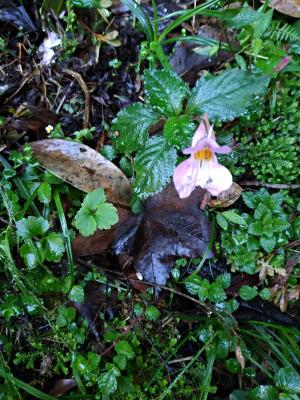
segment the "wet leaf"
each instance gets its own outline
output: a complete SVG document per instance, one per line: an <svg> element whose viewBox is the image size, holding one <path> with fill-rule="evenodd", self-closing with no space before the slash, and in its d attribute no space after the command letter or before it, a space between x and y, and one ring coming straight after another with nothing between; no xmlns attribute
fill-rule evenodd
<svg viewBox="0 0 300 400"><path fill-rule="evenodd" d="M272 0L269 2L269 6L273 8L277 11L286 15L288 15L296 18L300 18L300 0ZM260 0L263 2L265 1Z"/></svg>
<svg viewBox="0 0 300 400"><path fill-rule="evenodd" d="M117 239L114 247L116 254L124 254L134 259L133 263L135 268L143 277L145 281L160 285L165 285L170 273L171 268L178 257L190 257L192 258L201 257L207 249L210 237L210 224L208 219L200 209L199 206L203 197L204 191L199 188L193 192L191 196L186 199L179 199L177 195L173 184L169 184L167 188L147 201L143 213L132 217L120 226L117 232ZM212 252L208 250L207 256L212 257Z"/></svg>
<svg viewBox="0 0 300 400"><path fill-rule="evenodd" d="M128 206L130 202L130 182L120 169L97 152L84 144L58 139L53 140L44 140L31 143L34 155L44 168L50 171L61 179L85 192L89 192L100 187L104 188L108 201L113 203Z"/></svg>

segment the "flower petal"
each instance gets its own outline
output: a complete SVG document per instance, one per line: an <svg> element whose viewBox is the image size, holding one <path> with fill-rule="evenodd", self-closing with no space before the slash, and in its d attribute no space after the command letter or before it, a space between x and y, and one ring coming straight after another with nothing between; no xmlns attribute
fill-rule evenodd
<svg viewBox="0 0 300 400"><path fill-rule="evenodd" d="M214 139L210 138L205 138L199 141L197 145L187 148L182 151L185 154L192 154L203 149L203 148L208 147L212 152L217 153L223 154L227 154L231 152L231 148L230 147L226 145L224 146L220 146Z"/></svg>
<svg viewBox="0 0 300 400"><path fill-rule="evenodd" d="M217 196L222 192L230 188L232 184L232 176L229 170L220 164L218 162L216 158L214 160L206 161L202 162L201 166L198 170L196 184L209 191L212 195Z"/></svg>
<svg viewBox="0 0 300 400"><path fill-rule="evenodd" d="M199 162L190 157L190 158L186 160L181 163L176 167L173 175L173 179L174 185L178 193L180 198L185 198L189 196L196 187L197 169L197 165Z"/></svg>

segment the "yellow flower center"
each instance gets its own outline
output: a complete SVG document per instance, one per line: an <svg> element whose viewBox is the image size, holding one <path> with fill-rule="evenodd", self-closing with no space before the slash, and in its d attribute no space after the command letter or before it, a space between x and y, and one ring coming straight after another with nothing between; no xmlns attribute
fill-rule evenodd
<svg viewBox="0 0 300 400"><path fill-rule="evenodd" d="M207 147L206 147L201 150L194 153L194 157L196 160L203 161L207 161L212 159L213 158L213 154L211 150Z"/></svg>

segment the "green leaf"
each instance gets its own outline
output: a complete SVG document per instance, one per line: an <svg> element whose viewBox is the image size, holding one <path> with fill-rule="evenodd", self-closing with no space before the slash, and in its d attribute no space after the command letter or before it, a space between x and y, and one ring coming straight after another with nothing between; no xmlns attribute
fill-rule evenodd
<svg viewBox="0 0 300 400"><path fill-rule="evenodd" d="M117 380L116 378L120 375L120 371L114 366L112 366L108 371L100 374L98 381L98 386L100 390L102 396L107 396L113 393L117 390Z"/></svg>
<svg viewBox="0 0 300 400"><path fill-rule="evenodd" d="M222 288L225 289L229 288L231 284L231 274L229 273L224 273L217 276L216 282L221 285Z"/></svg>
<svg viewBox="0 0 300 400"><path fill-rule="evenodd" d="M137 154L134 164L134 168L136 175L136 177L133 183L133 191L142 199L154 194L158 192L169 182L174 170L176 164L177 156L175 149L170 146L164 137L155 136L149 139L145 147Z"/></svg>
<svg viewBox="0 0 300 400"><path fill-rule="evenodd" d="M74 224L75 227L79 230L80 234L86 237L91 235L96 231L97 227L97 223L95 218L88 209L87 209L83 207L77 213L75 217Z"/></svg>
<svg viewBox="0 0 300 400"><path fill-rule="evenodd" d="M262 289L259 293L259 297L264 300L269 300L271 297L271 293L270 289L266 288Z"/></svg>
<svg viewBox="0 0 300 400"><path fill-rule="evenodd" d="M30 240L23 244L20 248L20 254L23 259L25 264L29 269L33 269L39 266L43 261L43 255L40 243L36 242L36 244L35 244Z"/></svg>
<svg viewBox="0 0 300 400"><path fill-rule="evenodd" d="M127 154L128 155L135 151L139 150L147 141L149 128L160 120L160 115L149 106L141 103L135 103L120 111L114 121L112 128L114 132L118 132L118 135L114 140L116 151Z"/></svg>
<svg viewBox="0 0 300 400"><path fill-rule="evenodd" d="M144 71L145 85L145 89L148 101L158 111L164 115L169 116L177 116L182 110L182 104L188 93L188 89L185 83L173 72L169 70L161 70L152 69Z"/></svg>
<svg viewBox="0 0 300 400"><path fill-rule="evenodd" d="M267 252L269 253L272 252L275 247L276 242L275 238L271 237L272 238L268 238L265 236L261 236L260 240L260 244L263 249Z"/></svg>
<svg viewBox="0 0 300 400"><path fill-rule="evenodd" d="M84 200L80 209L76 214L74 221L75 226L83 236L89 236L93 234L97 228L100 229L108 229L114 224L118 222L118 218L117 209L111 204L105 203L106 197L103 188L99 188L87 194Z"/></svg>
<svg viewBox="0 0 300 400"><path fill-rule="evenodd" d="M154 306L151 306L147 307L145 312L145 316L147 320L154 321L158 319L160 315L160 311Z"/></svg>
<svg viewBox="0 0 300 400"><path fill-rule="evenodd" d="M278 218L273 218L272 222L273 232L281 232L289 228L290 226L290 224L285 220L281 218L277 217Z"/></svg>
<svg viewBox="0 0 300 400"><path fill-rule="evenodd" d="M153 41L154 37L152 26L152 24L143 8L137 2L133 0L122 0L122 1L130 10L133 14L138 20L142 28L142 29L146 35L147 39L149 43Z"/></svg>
<svg viewBox="0 0 300 400"><path fill-rule="evenodd" d="M116 152L114 147L110 145L105 145L100 149L99 153L109 160L112 161L116 156Z"/></svg>
<svg viewBox="0 0 300 400"><path fill-rule="evenodd" d="M39 217L29 216L28 218L24 218L16 222L16 226L18 235L24 239L33 238L31 237L38 236L43 236L44 232L45 234L49 228L49 224L47 220L43 217Z"/></svg>
<svg viewBox="0 0 300 400"><path fill-rule="evenodd" d="M65 1L67 0L44 0L41 7L41 11L49 11L53 10L54 13L57 17L65 7Z"/></svg>
<svg viewBox="0 0 300 400"><path fill-rule="evenodd" d="M272 386L266 385L267 386L261 385L253 389L248 393L247 400L278 400L278 394L276 389Z"/></svg>
<svg viewBox="0 0 300 400"><path fill-rule="evenodd" d="M202 282L202 277L201 279L198 275L190 274L184 281L184 282L186 289L189 293L193 295L197 295Z"/></svg>
<svg viewBox="0 0 300 400"><path fill-rule="evenodd" d="M123 340L121 340L116 344L115 349L118 354L121 355L125 356L127 359L131 359L133 358L135 354L132 347L127 341Z"/></svg>
<svg viewBox="0 0 300 400"><path fill-rule="evenodd" d="M220 302L226 299L226 294L224 290L220 284L216 282L213 282L210 286L208 297L211 302Z"/></svg>
<svg viewBox="0 0 300 400"><path fill-rule="evenodd" d="M43 182L39 187L37 191L38 198L41 203L45 204L49 204L51 200L51 186L49 183L45 182Z"/></svg>
<svg viewBox="0 0 300 400"><path fill-rule="evenodd" d="M233 15L232 18L226 18L226 23L231 27L235 28L239 28L244 27L256 22L260 22L263 16L263 14L247 6L248 7L243 7L240 12L236 15ZM228 15L229 17L229 12Z"/></svg>
<svg viewBox="0 0 300 400"><path fill-rule="evenodd" d="M164 129L163 133L165 137L170 144L174 146L178 149L182 149L187 147L191 144L192 138L196 128L196 124L191 121L191 117L187 115L183 115L176 117L169 117L164 125Z"/></svg>
<svg viewBox="0 0 300 400"><path fill-rule="evenodd" d="M247 224L244 218L236 213L236 212L232 210L227 210L229 211L222 212L222 214L221 215L226 218L230 222L238 224L238 225L247 226Z"/></svg>
<svg viewBox="0 0 300 400"><path fill-rule="evenodd" d="M188 113L193 114L201 114L206 111L210 118L224 121L233 119L245 113L247 109L254 100L255 95L264 93L269 83L269 78L260 74L254 74L236 69L232 69L224 72L219 75L204 77L199 80L192 92L192 94L187 106Z"/></svg>
<svg viewBox="0 0 300 400"><path fill-rule="evenodd" d="M218 213L216 216L216 220L218 224L222 229L227 230L228 226L228 224L227 220L223 217L221 213Z"/></svg>
<svg viewBox="0 0 300 400"><path fill-rule="evenodd" d="M239 296L244 300L251 300L257 296L258 292L256 287L252 287L248 285L244 285L240 288L239 292Z"/></svg>
<svg viewBox="0 0 300 400"><path fill-rule="evenodd" d="M127 358L123 355L119 354L115 356L114 355L113 360L114 364L121 370L125 370L127 363Z"/></svg>
<svg viewBox="0 0 300 400"><path fill-rule="evenodd" d="M259 203L258 207L256 208L254 213L254 217L256 220L260 220L264 218L265 216L270 215L271 215L269 210L263 203Z"/></svg>
<svg viewBox="0 0 300 400"><path fill-rule="evenodd" d="M300 394L300 376L293 368L289 367L285 367L278 370L275 375L275 383L277 387L283 391L293 394Z"/></svg>
<svg viewBox="0 0 300 400"><path fill-rule="evenodd" d="M100 0L70 0L70 2L74 7L83 8L91 8L100 7Z"/></svg>
<svg viewBox="0 0 300 400"><path fill-rule="evenodd" d="M76 310L72 307L68 307L60 306L58 310L58 314L57 316L56 323L59 327L63 327L72 322L73 322L76 316Z"/></svg>
<svg viewBox="0 0 300 400"><path fill-rule="evenodd" d="M84 302L84 290L82 286L78 285L74 285L71 290L69 294L69 299L75 302L81 303Z"/></svg>
<svg viewBox="0 0 300 400"><path fill-rule="evenodd" d="M45 237L46 242L44 250L45 258L47 261L51 261L58 262L60 261L65 251L64 242L62 238L59 234L53 232L49 234L48 234L46 238Z"/></svg>
<svg viewBox="0 0 300 400"><path fill-rule="evenodd" d="M270 10L264 14L260 14L262 18L254 24L254 32L253 37L255 38L259 38L266 32L270 25L272 21L273 15L274 10Z"/></svg>
<svg viewBox="0 0 300 400"><path fill-rule="evenodd" d="M256 197L254 193L252 192L244 192L243 191L242 196L244 202L249 208L254 209L256 206Z"/></svg>
<svg viewBox="0 0 300 400"><path fill-rule="evenodd" d="M264 233L264 229L263 225L261 221L255 221L255 222L249 225L248 232L249 233L256 236L260 236Z"/></svg>

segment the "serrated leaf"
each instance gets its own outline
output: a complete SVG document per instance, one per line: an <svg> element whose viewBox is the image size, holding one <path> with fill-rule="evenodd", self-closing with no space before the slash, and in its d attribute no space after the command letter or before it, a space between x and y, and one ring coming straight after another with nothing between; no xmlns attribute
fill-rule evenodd
<svg viewBox="0 0 300 400"><path fill-rule="evenodd" d="M103 188L98 188L91 192L86 195L82 204L82 205L90 210L96 210L99 205L103 204L106 200L106 197Z"/></svg>
<svg viewBox="0 0 300 400"><path fill-rule="evenodd" d="M210 76L201 78L197 83L195 87L192 91L192 94L187 106L188 113L193 114L202 114L206 111L211 119L217 119L222 121L231 120L245 113L247 109L254 100L255 95L262 94L266 89L269 82L269 78L260 74L252 74L248 72L237 69L232 69L224 72L216 76Z"/></svg>
<svg viewBox="0 0 300 400"><path fill-rule="evenodd" d="M240 288L239 293L239 295L242 299L248 301L246 300L251 300L257 296L258 292L256 288L248 285L244 285Z"/></svg>
<svg viewBox="0 0 300 400"><path fill-rule="evenodd" d="M256 236L261 236L264 232L264 227L261 221L257 221L249 225L248 232L249 233Z"/></svg>
<svg viewBox="0 0 300 400"><path fill-rule="evenodd" d="M263 236L262 235L260 239L260 244L261 246L266 252L270 253L274 249L276 242L275 238L271 237L270 238Z"/></svg>
<svg viewBox="0 0 300 400"><path fill-rule="evenodd" d="M96 230L97 228L97 223L94 217L87 208L81 208L77 213L75 217L74 224L74 225L79 231L83 236L89 236L93 234Z"/></svg>
<svg viewBox="0 0 300 400"><path fill-rule="evenodd" d="M249 208L254 209L256 205L256 197L254 193L250 192L245 192L241 194L244 202Z"/></svg>
<svg viewBox="0 0 300 400"><path fill-rule="evenodd" d="M158 122L161 117L152 107L141 103L135 103L120 111L117 116L112 127L114 132L118 132L119 136L114 139L115 147L117 151L128 155L135 151L139 150L146 143L148 136L148 131L151 126Z"/></svg>
<svg viewBox="0 0 300 400"><path fill-rule="evenodd" d="M120 375L120 371L114 366L106 372L100 374L98 381L98 386L100 390L102 396L107 396L113 393L117 390L117 380L116 378Z"/></svg>
<svg viewBox="0 0 300 400"><path fill-rule="evenodd" d="M235 15L231 18L226 20L227 25L231 26L229 27L239 28L250 25L256 22L260 22L264 14L254 10L250 7L243 7L238 14Z"/></svg>
<svg viewBox="0 0 300 400"><path fill-rule="evenodd" d="M134 356L135 355L132 347L127 341L123 340L120 340L115 347L116 352L120 355L122 355L126 357L128 359L132 359Z"/></svg>
<svg viewBox="0 0 300 400"><path fill-rule="evenodd" d="M261 385L252 390L248 393L247 400L278 400L278 394L276 388L272 386L266 385L267 386Z"/></svg>
<svg viewBox="0 0 300 400"><path fill-rule="evenodd" d="M231 283L231 274L229 273L224 273L217 276L216 282L220 284L223 289L226 289L230 287Z"/></svg>
<svg viewBox="0 0 300 400"><path fill-rule="evenodd" d="M277 387L286 392L296 394L300 394L300 376L293 368L289 367L284 367L286 368L281 368L276 372L275 377L275 383Z"/></svg>
<svg viewBox="0 0 300 400"><path fill-rule="evenodd" d="M236 212L232 210L227 210L229 211L222 212L222 214L221 215L229 221L235 223L239 225L246 226L247 224L244 218L236 213Z"/></svg>
<svg viewBox="0 0 300 400"><path fill-rule="evenodd" d="M260 221L262 219L267 215L270 215L270 212L268 208L262 203L261 202L255 210L254 215L254 217L255 219Z"/></svg>
<svg viewBox="0 0 300 400"><path fill-rule="evenodd" d="M100 229L109 229L110 227L118 222L118 216L117 209L111 204L106 203L99 206L95 214L95 218L97 223L97 228Z"/></svg>
<svg viewBox="0 0 300 400"><path fill-rule="evenodd" d="M46 233L49 228L49 224L47 220L43 217L39 217L29 216L28 218L24 218L16 222L16 226L18 235L24 239L27 239L36 236L41 236L45 233Z"/></svg>
<svg viewBox="0 0 300 400"><path fill-rule="evenodd" d="M134 162L134 168L136 175L133 185L133 191L142 199L159 192L169 182L175 168L177 156L175 149L170 146L164 137L156 136L149 139L145 146L138 154Z"/></svg>
<svg viewBox="0 0 300 400"><path fill-rule="evenodd" d="M145 88L148 100L154 108L164 115L169 116L177 116L182 110L182 103L188 93L188 89L185 83L173 72L169 70L158 70L154 69L145 71L144 75L145 79Z"/></svg>
<svg viewBox="0 0 300 400"><path fill-rule="evenodd" d="M48 262L49 261L59 262L65 251L64 242L62 238L59 234L52 232L45 238L46 242L44 250L45 258Z"/></svg>
<svg viewBox="0 0 300 400"><path fill-rule="evenodd" d="M38 188L37 193L39 201L44 204L49 204L51 200L51 186L49 183L45 182L43 182Z"/></svg>
<svg viewBox="0 0 300 400"><path fill-rule="evenodd" d="M213 302L220 302L226 299L226 294L220 283L217 282L213 282L210 286L209 292L208 295L209 300Z"/></svg>
<svg viewBox="0 0 300 400"><path fill-rule="evenodd" d="M163 133L165 137L170 144L174 146L178 149L182 149L189 146L192 140L192 138L196 128L196 124L191 121L191 117L187 115L183 115L176 117L169 117L164 125L164 129Z"/></svg>
<svg viewBox="0 0 300 400"><path fill-rule="evenodd" d="M290 224L285 220L278 217L274 218L273 218L272 222L273 232L281 232L289 228Z"/></svg>

